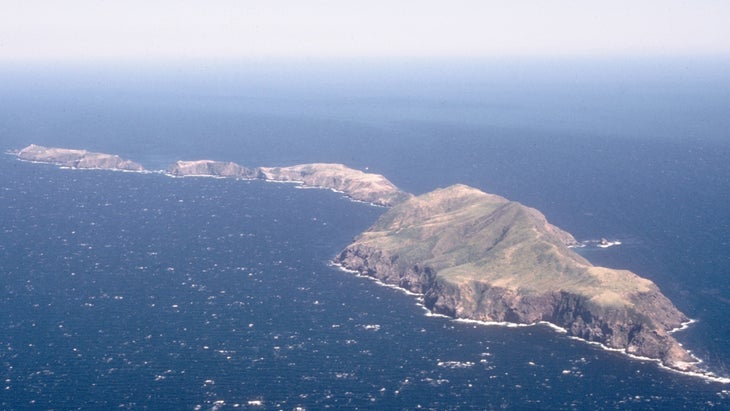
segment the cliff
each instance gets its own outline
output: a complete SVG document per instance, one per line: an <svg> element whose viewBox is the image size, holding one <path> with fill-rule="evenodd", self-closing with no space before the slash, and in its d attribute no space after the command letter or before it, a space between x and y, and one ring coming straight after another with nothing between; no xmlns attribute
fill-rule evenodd
<svg viewBox="0 0 730 411"><path fill-rule="evenodd" d="M296 182L308 187L326 188L341 192L352 199L388 207L399 203L411 197L411 195L401 191L385 177L379 174L367 173L347 167L341 164L319 163L298 165L287 167L259 167L259 177L266 180Z"/></svg>
<svg viewBox="0 0 730 411"><path fill-rule="evenodd" d="M664 365L681 370L694 370L695 359L671 336L670 331L688 320L659 290L654 283L631 272L594 266L567 246L576 243L571 235L550 224L540 212L515 202L462 185L456 185L407 200L389 210L371 227L340 253L334 261L344 267L424 295L425 305L432 311L457 318L530 324L545 321L566 329L568 334L637 355L660 360Z"/></svg>
<svg viewBox="0 0 730 411"><path fill-rule="evenodd" d="M118 170L141 171L145 169L139 164L129 160L123 159L116 155L71 149L59 148L50 148L31 144L18 152L17 156L21 159L29 161L33 161L56 164L61 166L86 169L101 169Z"/></svg>

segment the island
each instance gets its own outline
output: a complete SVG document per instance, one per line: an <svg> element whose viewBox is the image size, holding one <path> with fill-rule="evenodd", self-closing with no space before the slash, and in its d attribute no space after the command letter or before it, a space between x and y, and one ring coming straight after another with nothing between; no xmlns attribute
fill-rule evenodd
<svg viewBox="0 0 730 411"><path fill-rule="evenodd" d="M197 161L179 161L169 167L165 173L174 176L199 176L226 177L244 179L257 179L273 182L287 182L299 184L303 187L329 189L343 194L353 200L359 201L381 206L390 207L411 197L411 195L400 190L391 182L382 175L355 170L342 164L330 163L319 163L305 164L283 167L269 167L247 168L232 162L221 162L209 160L199 160Z"/></svg>
<svg viewBox="0 0 730 411"><path fill-rule="evenodd" d="M330 163L321 163L305 164L283 167L266 167L248 168L235 163L210 160L200 160L186 161L180 160L160 172L173 177L212 177L246 179L255 179L276 182L290 182L309 188L329 189L340 193L353 200L380 206L389 207L410 198L411 194L402 191L381 174L368 173L350 168L342 164ZM136 171L146 170L139 164L115 155L68 148L47 147L32 144L14 153L21 160L53 164L64 167L86 169Z"/></svg>
<svg viewBox="0 0 730 411"><path fill-rule="evenodd" d="M400 190L386 178L380 174L368 173L350 168L342 164L314 163L283 167L259 167L259 177L268 181L297 182L307 187L324 188L343 193L351 199L382 206L389 207L406 200L413 196Z"/></svg>
<svg viewBox="0 0 730 411"><path fill-rule="evenodd" d="M550 224L540 212L516 202L463 185L455 185L412 198L388 210L366 231L360 235L335 258L334 262L342 267L422 295L426 309L458 319L526 324L546 322L562 328L569 335L634 355L658 360L667 367L683 371L695 371L697 360L670 334L689 320L663 295L654 283L629 271L594 266L568 247L577 244L572 235Z"/></svg>
<svg viewBox="0 0 730 411"><path fill-rule="evenodd" d="M65 167L84 169L99 169L114 170L137 171L142 171L145 169L139 164L129 160L123 159L116 155L72 149L58 148L51 148L32 144L15 153L22 160L54 164Z"/></svg>
<svg viewBox="0 0 730 411"><path fill-rule="evenodd" d="M297 183L304 187L323 188L340 192L351 199L388 207L376 222L333 259L336 265L422 295L425 307L433 312L455 318L487 322L528 324L549 323L571 336L640 357L656 360L674 370L702 373L695 358L672 336L672 332L682 328L690 321L660 291L654 283L629 271L594 266L571 248L579 244L572 235L549 223L540 211L502 197L459 184L417 196L402 191L382 175L356 170L341 164L318 163L281 167L248 168L229 161L197 160L177 162L159 173L175 177L199 176ZM145 170L141 165L114 155L78 150L32 145L14 153L21 160L56 164L63 167L140 171Z"/></svg>
<svg viewBox="0 0 730 411"><path fill-rule="evenodd" d="M256 170L241 166L232 162L224 162L209 160L199 160L195 161L178 161L167 169L167 174L178 177L183 176L209 176L233 178L250 179L257 178L258 174Z"/></svg>

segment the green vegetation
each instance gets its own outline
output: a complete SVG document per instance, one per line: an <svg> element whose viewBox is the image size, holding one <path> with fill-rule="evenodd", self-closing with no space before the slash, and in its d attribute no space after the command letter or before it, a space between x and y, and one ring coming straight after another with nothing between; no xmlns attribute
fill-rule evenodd
<svg viewBox="0 0 730 411"><path fill-rule="evenodd" d="M570 235L546 223L541 214L520 204L464 186L457 185L421 196L395 207L387 213L367 232L358 241L397 255L403 264L418 264L431 267L436 270L441 280L458 285L469 281L496 283L503 287L527 292L532 291L544 292L548 290L569 291L589 296L601 292L607 285L619 294L638 290L631 284L603 284L598 277L603 271L589 271L590 263L566 246L575 241Z"/></svg>
<svg viewBox="0 0 730 411"><path fill-rule="evenodd" d="M362 234L336 258L343 266L425 295L425 305L433 311L459 318L526 323L545 321L561 326L570 334L639 355L660 359L666 365L682 370L692 369L694 360L668 332L688 319L652 283L628 271L595 267L567 246L577 243L571 235L548 223L540 212L515 202L462 185L456 185L404 201L385 213L369 230Z"/></svg>

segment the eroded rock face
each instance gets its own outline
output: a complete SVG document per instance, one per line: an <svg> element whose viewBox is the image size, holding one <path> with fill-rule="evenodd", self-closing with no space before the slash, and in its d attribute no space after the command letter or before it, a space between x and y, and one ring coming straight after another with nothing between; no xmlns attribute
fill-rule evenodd
<svg viewBox="0 0 730 411"><path fill-rule="evenodd" d="M89 169L124 170L131 171L142 171L145 169L139 164L129 160L123 159L116 155L71 149L45 147L32 144L17 152L17 156L21 159L29 161L34 161L55 164L66 167Z"/></svg>
<svg viewBox="0 0 730 411"><path fill-rule="evenodd" d="M456 318L529 324L545 321L564 328L569 335L596 342L636 355L657 359L667 366L682 370L692 370L696 360L668 333L688 320L659 290L654 283L627 271L596 267L567 247L575 242L571 235L548 223L540 212L517 203L464 186L458 185L413 198L389 210L367 231L359 236L334 261L344 267L424 295L425 306L435 312Z"/></svg>

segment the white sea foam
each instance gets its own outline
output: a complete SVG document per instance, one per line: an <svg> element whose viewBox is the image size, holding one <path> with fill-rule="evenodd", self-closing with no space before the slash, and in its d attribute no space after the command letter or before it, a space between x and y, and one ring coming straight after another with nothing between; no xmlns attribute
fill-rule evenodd
<svg viewBox="0 0 730 411"><path fill-rule="evenodd" d="M150 170L133 170L114 168L84 167L80 167L66 166L59 163L47 161L30 160L17 157L18 160L23 162L35 164L44 164L53 165L61 169L65 170L86 171L108 171L129 173L144 174L148 174L155 173L158 171Z"/></svg>
<svg viewBox="0 0 730 411"><path fill-rule="evenodd" d="M299 180L286 180L266 179L261 179L261 181L263 181L273 183L289 184L298 185L303 185L304 183L303 181Z"/></svg>
<svg viewBox="0 0 730 411"><path fill-rule="evenodd" d="M418 304L419 306L423 308L426 312L425 316L428 317L435 317L439 318L454 319L451 317L443 314L437 313L435 313L423 305L422 304Z"/></svg>
<svg viewBox="0 0 730 411"><path fill-rule="evenodd" d="M349 195L344 191L324 186L308 185L301 181L289 181L267 180L262 180L268 182L281 182L285 183L290 182L299 184L294 188L299 189L309 189L324 190L328 190L335 193L340 194L346 199L352 202L370 205L374 207L387 208L387 207L382 205L362 200L355 199Z"/></svg>
<svg viewBox="0 0 730 411"><path fill-rule="evenodd" d="M332 267L336 267L338 269L344 272L355 274L359 276L368 277L366 276L361 274L359 271L346 268L342 264L334 262L335 261L330 261L328 265Z"/></svg>
<svg viewBox="0 0 730 411"><path fill-rule="evenodd" d="M466 361L464 362L460 361L438 361L437 365L440 367L454 369L469 368L475 365L475 363L474 362Z"/></svg>
<svg viewBox="0 0 730 411"><path fill-rule="evenodd" d="M514 328L529 327L535 324L529 324L517 323L502 321L486 321L478 320L463 318L456 318L452 320L455 322L461 323L476 324L484 326L498 326L510 328Z"/></svg>
<svg viewBox="0 0 730 411"><path fill-rule="evenodd" d="M683 323L678 327L668 331L670 334L688 329L691 325L697 322L697 320L691 319Z"/></svg>
<svg viewBox="0 0 730 411"><path fill-rule="evenodd" d="M603 240L584 240L577 244L571 245L570 244L569 248L582 248L589 247L604 248L608 248L614 246L620 245L623 243L619 240L610 241L602 239Z"/></svg>
<svg viewBox="0 0 730 411"><path fill-rule="evenodd" d="M659 359L652 358L629 353L624 349L610 347L599 342L586 340L575 336L569 336L568 338L586 343L590 345L595 346L607 351L620 353L632 359L642 361L656 363L660 368L680 374L704 379L704 380L726 384L730 384L730 378L718 376L713 373L708 371L704 372L700 371L684 371L664 365ZM685 366L702 363L702 360L697 358L689 352L695 361L691 362L684 362Z"/></svg>
<svg viewBox="0 0 730 411"><path fill-rule="evenodd" d="M161 170L160 173L168 177L175 178L202 178L225 179L231 179L233 178L239 180L252 180L238 177L219 176L207 174L197 174L177 175L170 173Z"/></svg>
<svg viewBox="0 0 730 411"><path fill-rule="evenodd" d="M462 318L457 318L452 320L456 321L455 322L476 324L486 326L497 326L511 328L517 328L539 326L546 326L550 328L559 333L566 334L568 331L564 328L551 323L546 321L540 321L533 323L518 323L503 321L486 321Z"/></svg>
<svg viewBox="0 0 730 411"><path fill-rule="evenodd" d="M537 325L543 325L554 330L556 332L563 334L567 334L567 329L546 321L541 321L534 324Z"/></svg>
<svg viewBox="0 0 730 411"><path fill-rule="evenodd" d="M222 179L228 179L232 178L237 180L250 181L256 180L271 183L285 184L292 185L297 189L328 190L342 195L343 197L352 202L366 204L375 207L380 207L385 208L385 206L366 201L354 199L349 195L346 192L329 187L324 186L308 185L303 181L299 180L287 180L265 179L240 177L218 176L203 174L192 174L179 176L169 173L163 170L158 171L164 175L174 178L199 177L204 177Z"/></svg>
<svg viewBox="0 0 730 411"><path fill-rule="evenodd" d="M361 277L366 277L373 280L375 282L379 285L388 288L401 292L407 295L419 297L423 295L422 294L413 292L404 288L400 287L396 285L386 283L374 277L361 275Z"/></svg>
<svg viewBox="0 0 730 411"><path fill-rule="evenodd" d="M359 271L346 268L341 264L330 260L329 265L338 269L344 272L355 274L356 276L367 279L374 282L380 286L392 289L403 293L407 295L418 297L422 297L422 294L414 292L393 284L386 283L379 279L375 277L363 274Z"/></svg>
<svg viewBox="0 0 730 411"><path fill-rule="evenodd" d="M597 245L597 247L602 248L606 248L618 245L621 245L622 243L623 242L617 240L615 241L610 241L605 243L601 243Z"/></svg>

